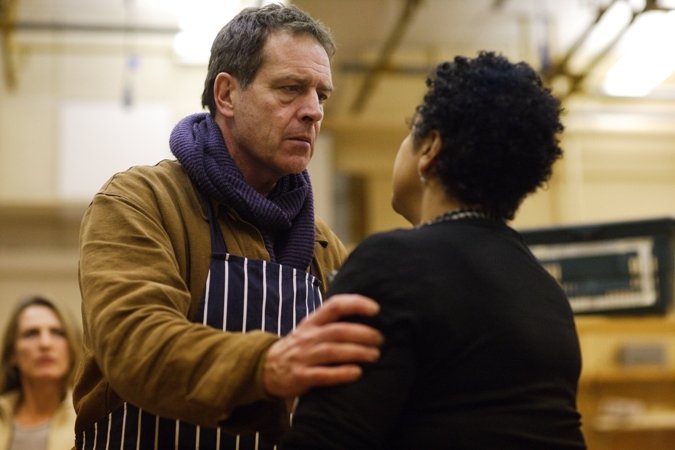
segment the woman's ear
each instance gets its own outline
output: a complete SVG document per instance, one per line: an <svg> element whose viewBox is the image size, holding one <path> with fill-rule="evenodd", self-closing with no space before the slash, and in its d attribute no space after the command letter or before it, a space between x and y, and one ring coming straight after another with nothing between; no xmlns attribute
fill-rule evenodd
<svg viewBox="0 0 675 450"><path fill-rule="evenodd" d="M440 134L437 130L433 130L423 139L420 150L421 152L418 162L418 169L420 173L425 174L432 172L436 162L436 159L440 154L442 150L442 139Z"/></svg>
<svg viewBox="0 0 675 450"><path fill-rule="evenodd" d="M226 117L233 117L234 106L239 85L236 79L230 74L225 72L221 72L216 77L214 84L214 94L216 107L219 113Z"/></svg>

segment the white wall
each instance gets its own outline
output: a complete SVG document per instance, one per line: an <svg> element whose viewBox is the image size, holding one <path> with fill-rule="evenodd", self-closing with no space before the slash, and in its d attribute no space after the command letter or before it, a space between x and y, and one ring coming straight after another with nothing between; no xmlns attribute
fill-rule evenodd
<svg viewBox="0 0 675 450"><path fill-rule="evenodd" d="M147 143L141 135L124 135L148 127L145 133L155 138L156 128L148 118L151 109L159 114L160 128L165 129L187 114L201 110L200 101L205 68L176 65L166 42L140 39L133 45L113 36L104 41L94 40L92 36L61 34L20 39L15 52L17 86L10 90L5 82L0 89L0 202L28 201L36 202L64 200L58 196L59 174L111 169L107 153L111 151L109 135L100 136L99 145L89 145L90 140L96 140L95 131L118 128L123 122L106 123L128 114L135 114L146 123L133 127L127 126L120 129L118 142ZM82 108L91 105L90 123L82 123L82 133L91 135L90 139L76 138L73 121L76 105L78 114L87 114ZM60 167L59 155L64 155L66 162L76 164L78 152L82 152L84 164L67 168ZM168 147L168 136L147 152L151 160L157 153L157 148ZM131 92L132 104L125 107L125 92ZM73 144L86 144L79 148L60 148L61 144ZM144 162L143 149L138 149L137 159ZM134 69L130 64L130 57L136 62Z"/></svg>
<svg viewBox="0 0 675 450"><path fill-rule="evenodd" d="M45 294L64 304L75 314L79 314L79 290L77 284L77 237L80 217L93 192L114 172L136 163L153 163L162 155L168 155L168 130L183 116L201 110L200 101L206 67L183 66L175 64L168 43L154 38L124 39L120 36L55 34L17 35L15 53L17 86L11 90L4 79L0 84L0 329L8 308L21 297L34 293ZM132 104L124 106L125 87L132 90ZM136 55L137 67L132 71L129 67L129 55Z"/></svg>

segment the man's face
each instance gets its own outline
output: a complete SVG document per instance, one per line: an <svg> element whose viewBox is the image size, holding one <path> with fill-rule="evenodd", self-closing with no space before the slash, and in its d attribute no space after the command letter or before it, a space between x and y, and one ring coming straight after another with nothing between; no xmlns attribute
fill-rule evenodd
<svg viewBox="0 0 675 450"><path fill-rule="evenodd" d="M271 187L280 177L303 171L310 161L323 117L323 106L332 91L332 78L329 58L323 47L311 36L306 34L294 35L287 32L275 32L270 35L265 46L263 63L253 81L244 89L236 82L232 95L232 116L230 120L231 142L228 142L229 150L248 183L262 193Z"/></svg>

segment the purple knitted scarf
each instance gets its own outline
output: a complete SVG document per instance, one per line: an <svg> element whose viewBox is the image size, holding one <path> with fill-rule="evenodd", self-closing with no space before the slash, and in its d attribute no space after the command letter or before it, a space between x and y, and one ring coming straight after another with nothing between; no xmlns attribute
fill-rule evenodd
<svg viewBox="0 0 675 450"><path fill-rule="evenodd" d="M170 148L189 176L203 194L235 209L242 218L257 227L263 234L266 246L273 261L307 271L313 257L315 232L314 221L313 198L308 171L282 177L268 197L264 197L247 184L226 148L220 129L208 113L198 113L186 117L179 122L172 131L170 139Z"/></svg>

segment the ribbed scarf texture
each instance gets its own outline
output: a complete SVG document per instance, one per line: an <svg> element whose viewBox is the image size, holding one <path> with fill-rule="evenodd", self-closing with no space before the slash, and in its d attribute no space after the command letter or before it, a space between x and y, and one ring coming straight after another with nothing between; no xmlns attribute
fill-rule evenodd
<svg viewBox="0 0 675 450"><path fill-rule="evenodd" d="M234 209L243 219L257 227L262 233L265 239L265 243L273 261L307 271L313 257L315 233L313 199L309 176L306 170L301 173L284 176L277 183L272 193L267 197L263 196L246 183L241 172L234 162L225 145L220 129L208 113L197 113L184 118L174 128L170 137L170 149L202 194Z"/></svg>

